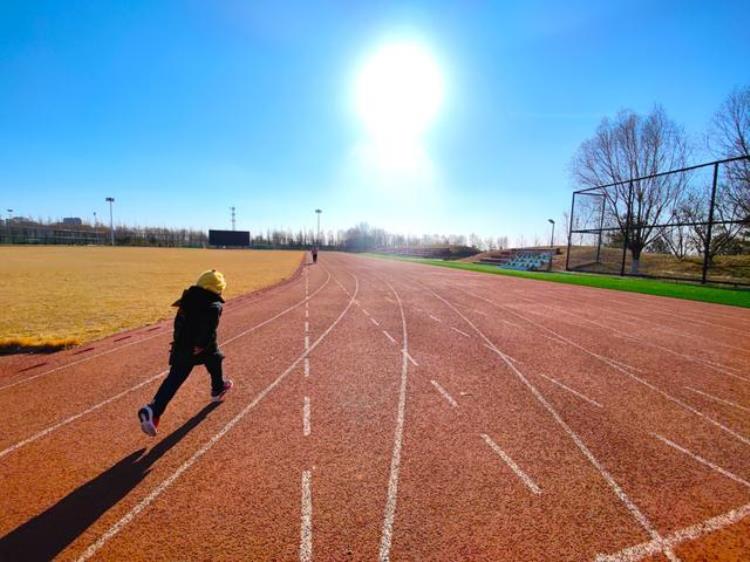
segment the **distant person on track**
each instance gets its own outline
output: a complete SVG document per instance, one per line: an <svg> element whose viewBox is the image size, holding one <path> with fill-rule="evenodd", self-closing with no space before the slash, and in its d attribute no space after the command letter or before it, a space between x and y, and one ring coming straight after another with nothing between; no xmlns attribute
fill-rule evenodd
<svg viewBox="0 0 750 562"><path fill-rule="evenodd" d="M162 383L152 401L138 411L138 416L143 432L150 436L156 436L159 421L169 402L196 365L204 364L211 377L211 402L219 402L233 386L232 380L224 380L222 368L223 354L219 351L217 341L217 330L224 301L221 296L226 286L224 276L216 270L208 270L201 274L195 285L185 290L180 299L172 305L178 308L174 322L174 329L169 362L171 367L168 375Z"/></svg>
<svg viewBox="0 0 750 562"><path fill-rule="evenodd" d="M318 251L317 247L313 246L312 251L313 264L317 263L318 255Z"/></svg>

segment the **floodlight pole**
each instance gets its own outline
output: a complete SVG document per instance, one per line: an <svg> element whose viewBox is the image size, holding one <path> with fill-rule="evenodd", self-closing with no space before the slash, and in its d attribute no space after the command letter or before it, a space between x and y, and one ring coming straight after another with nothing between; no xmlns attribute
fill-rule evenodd
<svg viewBox="0 0 750 562"><path fill-rule="evenodd" d="M551 237L550 248L553 248L554 246L554 239L555 221L552 219L548 219L548 222L551 223L552 227Z"/></svg>
<svg viewBox="0 0 750 562"><path fill-rule="evenodd" d="M109 203L110 215L110 233L111 245L114 246L115 244L115 240L113 222L113 204L115 200L113 197L106 197L105 201Z"/></svg>
<svg viewBox="0 0 750 562"><path fill-rule="evenodd" d="M236 207L232 206L231 208L230 206L231 213L232 231L236 231Z"/></svg>
<svg viewBox="0 0 750 562"><path fill-rule="evenodd" d="M316 241L315 245L318 246L320 243L320 216L322 212L322 210L320 209L316 209L315 212L317 215L317 232Z"/></svg>

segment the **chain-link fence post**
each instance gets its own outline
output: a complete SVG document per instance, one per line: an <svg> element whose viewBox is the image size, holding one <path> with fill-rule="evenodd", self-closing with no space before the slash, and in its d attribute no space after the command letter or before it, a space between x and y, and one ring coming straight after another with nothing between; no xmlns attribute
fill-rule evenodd
<svg viewBox="0 0 750 562"><path fill-rule="evenodd" d="M718 179L718 170L719 164L715 162L714 166L712 186L710 203L708 220L707 233L705 242L703 268L702 269L702 278L701 283L705 284L707 280L707 273L711 258L711 249L712 229L714 221L714 216L715 202Z"/></svg>
<svg viewBox="0 0 750 562"><path fill-rule="evenodd" d="M625 276L625 269L627 254L629 243L630 223L631 223L633 200L633 183L631 179L629 183L628 193L627 208L625 230L623 242L623 249L621 267L620 275Z"/></svg>

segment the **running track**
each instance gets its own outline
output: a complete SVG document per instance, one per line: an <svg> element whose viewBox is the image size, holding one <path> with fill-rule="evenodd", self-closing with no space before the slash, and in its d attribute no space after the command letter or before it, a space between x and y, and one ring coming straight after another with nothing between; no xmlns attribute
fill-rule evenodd
<svg viewBox="0 0 750 562"><path fill-rule="evenodd" d="M200 367L187 381L162 419L159 436L152 440L141 434L134 412L153 395L166 367L170 322L112 337L84 349L47 356L11 356L0 360L0 560L346 560L603 560L750 560L750 312L741 309L325 253L291 283L228 303L220 330L226 369L238 386L221 406L208 407L208 378Z"/></svg>

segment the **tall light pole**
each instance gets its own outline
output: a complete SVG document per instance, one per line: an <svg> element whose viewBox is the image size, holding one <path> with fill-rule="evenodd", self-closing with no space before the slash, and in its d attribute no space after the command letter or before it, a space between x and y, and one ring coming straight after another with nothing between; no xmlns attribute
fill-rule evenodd
<svg viewBox="0 0 750 562"><path fill-rule="evenodd" d="M105 201L109 203L110 215L110 231L111 245L114 246L115 244L115 240L113 222L113 204L115 200L113 197L106 197Z"/></svg>
<svg viewBox="0 0 750 562"><path fill-rule="evenodd" d="M552 227L551 240L550 244L550 248L553 248L554 246L554 237L555 221L552 219L548 219L548 222L551 223Z"/></svg>
<svg viewBox="0 0 750 562"><path fill-rule="evenodd" d="M8 218L7 221L9 225L10 223L13 211L13 209L6 209L6 210L8 214Z"/></svg>
<svg viewBox="0 0 750 562"><path fill-rule="evenodd" d="M235 214L236 209L233 205L231 208L230 206L231 214L232 230L233 232L236 228L235 229L236 223L236 212Z"/></svg>
<svg viewBox="0 0 750 562"><path fill-rule="evenodd" d="M322 212L322 210L320 209L316 209L315 212L317 215L317 227L316 246L319 246L320 242L320 216Z"/></svg>

